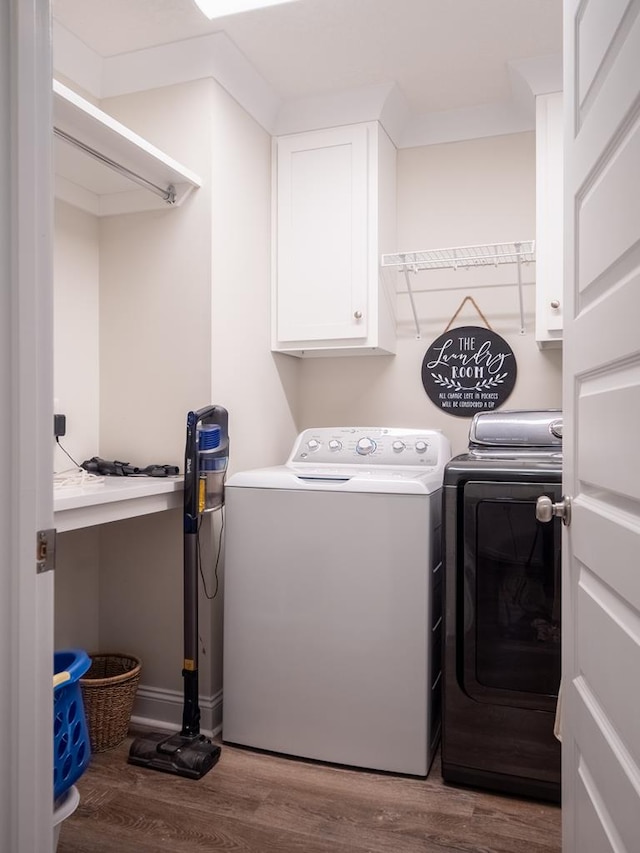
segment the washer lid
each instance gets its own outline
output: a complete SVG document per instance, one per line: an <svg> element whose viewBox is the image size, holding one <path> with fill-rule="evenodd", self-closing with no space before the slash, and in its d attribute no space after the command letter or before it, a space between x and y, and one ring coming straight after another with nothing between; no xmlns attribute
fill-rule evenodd
<svg viewBox="0 0 640 853"><path fill-rule="evenodd" d="M322 467L316 468L310 467L302 471L295 471L289 465L234 473L226 483L225 489L231 490L237 487L259 489L270 489L288 491L340 492L344 493L426 495L442 488L444 468L433 468L421 470L384 468L350 468L346 466L339 468Z"/></svg>
<svg viewBox="0 0 640 853"><path fill-rule="evenodd" d="M227 482L227 487L241 486L259 488L392 494L428 494L442 487L445 463L451 458L451 447L448 439L438 430L408 428L366 427L319 427L305 430L298 435L286 465L234 474Z"/></svg>

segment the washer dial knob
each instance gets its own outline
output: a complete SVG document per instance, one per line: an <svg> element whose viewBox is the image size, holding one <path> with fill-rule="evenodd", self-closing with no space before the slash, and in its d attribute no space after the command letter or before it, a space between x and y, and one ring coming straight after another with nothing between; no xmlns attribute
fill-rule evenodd
<svg viewBox="0 0 640 853"><path fill-rule="evenodd" d="M400 440L395 440L392 444L393 451L399 453L403 451L406 447L406 445L404 441Z"/></svg>
<svg viewBox="0 0 640 853"><path fill-rule="evenodd" d="M316 451L318 450L320 446L320 442L315 439L311 439L307 442L307 446L310 451Z"/></svg>
<svg viewBox="0 0 640 853"><path fill-rule="evenodd" d="M342 447L342 442L336 439L333 439L329 441L328 446L330 451L337 451L341 449Z"/></svg>
<svg viewBox="0 0 640 853"><path fill-rule="evenodd" d="M421 454L426 452L428 448L428 443L422 440L417 440L415 446L416 452Z"/></svg>
<svg viewBox="0 0 640 853"><path fill-rule="evenodd" d="M368 455L374 452L376 448L376 443L372 439L364 437L358 440L356 446L356 450L359 455Z"/></svg>

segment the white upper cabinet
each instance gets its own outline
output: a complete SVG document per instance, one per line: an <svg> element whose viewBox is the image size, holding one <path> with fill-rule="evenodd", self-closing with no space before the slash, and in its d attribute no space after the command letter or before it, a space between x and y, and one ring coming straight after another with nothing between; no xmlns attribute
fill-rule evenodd
<svg viewBox="0 0 640 853"><path fill-rule="evenodd" d="M179 206L193 189L202 185L199 177L144 139L58 81L53 80L53 101L55 188L56 197L89 213L99 216L135 212Z"/></svg>
<svg viewBox="0 0 640 853"><path fill-rule="evenodd" d="M396 149L377 121L279 137L274 142L276 211L272 308L272 350L299 356L355 354L387 354L395 352L395 281L391 275L383 280L379 259L382 252L395 249L396 201L395 185Z"/></svg>
<svg viewBox="0 0 640 853"><path fill-rule="evenodd" d="M563 330L563 307L562 303L563 283L563 100L561 92L536 96L536 341L540 347L561 346Z"/></svg>

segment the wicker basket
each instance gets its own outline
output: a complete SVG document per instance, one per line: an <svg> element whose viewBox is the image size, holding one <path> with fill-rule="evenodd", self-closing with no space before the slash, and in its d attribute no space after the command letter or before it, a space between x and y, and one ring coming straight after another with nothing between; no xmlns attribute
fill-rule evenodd
<svg viewBox="0 0 640 853"><path fill-rule="evenodd" d="M91 667L80 681L92 752L100 752L113 748L121 743L127 736L132 709L141 671L141 661L134 656L114 653L91 654Z"/></svg>

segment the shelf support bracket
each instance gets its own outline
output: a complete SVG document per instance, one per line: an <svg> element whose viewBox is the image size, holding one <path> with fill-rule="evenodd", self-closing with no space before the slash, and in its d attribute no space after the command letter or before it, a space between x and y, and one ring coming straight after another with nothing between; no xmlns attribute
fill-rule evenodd
<svg viewBox="0 0 640 853"><path fill-rule="evenodd" d="M413 294L408 267L404 265L403 271L411 306L416 330L416 339L421 340L421 332L418 318ZM416 271L414 267L414 272Z"/></svg>
<svg viewBox="0 0 640 853"><path fill-rule="evenodd" d="M522 266L521 249L521 243L515 243L517 255L517 277L519 302L520 322L520 334L524 335L525 333L524 314L523 299Z"/></svg>
<svg viewBox="0 0 640 853"><path fill-rule="evenodd" d="M418 340L421 335L409 273L424 270L473 268L486 266L517 263L517 279L520 321L520 334L525 335L524 302L523 296L522 263L535 262L534 241L520 241L516 242L487 244L441 249L435 249L382 255L382 266L395 267L398 271L403 273L412 309ZM506 284L478 284L477 287L492 287L513 286L513 281ZM444 287L437 290L445 291L467 288Z"/></svg>

